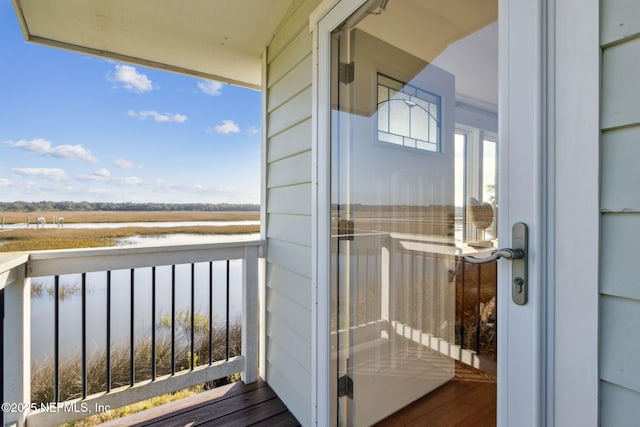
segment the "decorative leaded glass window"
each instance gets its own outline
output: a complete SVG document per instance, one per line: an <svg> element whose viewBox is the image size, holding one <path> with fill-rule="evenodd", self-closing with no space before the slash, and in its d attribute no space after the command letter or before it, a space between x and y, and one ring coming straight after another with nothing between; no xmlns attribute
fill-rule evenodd
<svg viewBox="0 0 640 427"><path fill-rule="evenodd" d="M441 100L439 96L380 74L377 75L378 109L378 139L382 142L434 152L440 152L440 118Z"/></svg>

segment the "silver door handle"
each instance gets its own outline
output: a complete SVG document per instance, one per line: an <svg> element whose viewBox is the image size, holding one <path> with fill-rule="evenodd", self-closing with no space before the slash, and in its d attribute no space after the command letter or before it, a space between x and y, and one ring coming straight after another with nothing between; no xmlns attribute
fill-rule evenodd
<svg viewBox="0 0 640 427"><path fill-rule="evenodd" d="M512 282L512 298L513 302L519 305L523 305L527 304L528 298L528 288L529 284L528 277L528 228L526 224L520 222L513 224L512 231L512 248L505 248L494 251L489 257L483 258L477 258L473 256L464 256L465 260L471 263L478 264L488 263L498 259L503 258L514 261L511 266Z"/></svg>
<svg viewBox="0 0 640 427"><path fill-rule="evenodd" d="M524 258L525 255L524 250L520 249L503 248L492 252L490 256L482 258L471 256L464 256L464 259L470 263L479 264L489 263L497 260L503 258L508 260L512 260Z"/></svg>

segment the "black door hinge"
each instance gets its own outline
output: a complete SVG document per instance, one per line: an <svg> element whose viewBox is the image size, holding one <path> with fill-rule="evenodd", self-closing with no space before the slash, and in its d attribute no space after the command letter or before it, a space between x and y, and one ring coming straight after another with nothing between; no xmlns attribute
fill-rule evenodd
<svg viewBox="0 0 640 427"><path fill-rule="evenodd" d="M354 80L354 62L344 63L340 62L339 65L338 76L339 82L346 84L351 84Z"/></svg>
<svg viewBox="0 0 640 427"><path fill-rule="evenodd" d="M346 396L353 400L353 382L352 378L347 375L338 378L338 397Z"/></svg>

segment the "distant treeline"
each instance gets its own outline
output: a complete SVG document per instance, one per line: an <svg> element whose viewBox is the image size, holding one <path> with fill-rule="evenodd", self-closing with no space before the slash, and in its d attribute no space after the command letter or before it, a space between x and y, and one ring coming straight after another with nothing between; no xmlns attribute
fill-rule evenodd
<svg viewBox="0 0 640 427"><path fill-rule="evenodd" d="M240 204L224 203L218 204L196 203L188 203L184 204L174 203L130 203L102 202L46 201L34 202L16 201L14 202L0 202L0 211L11 212L63 211L259 211L259 205L255 204Z"/></svg>

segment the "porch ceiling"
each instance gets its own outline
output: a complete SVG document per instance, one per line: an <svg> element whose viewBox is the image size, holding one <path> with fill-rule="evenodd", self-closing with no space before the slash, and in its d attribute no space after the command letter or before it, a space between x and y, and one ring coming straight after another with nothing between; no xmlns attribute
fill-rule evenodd
<svg viewBox="0 0 640 427"><path fill-rule="evenodd" d="M261 56L292 0L191 0L187 1L165 0L59 0L53 1L31 0L12 0L26 39L32 42L132 63L189 74L259 89L261 82Z"/></svg>

